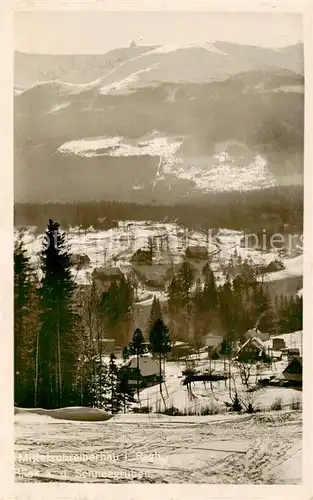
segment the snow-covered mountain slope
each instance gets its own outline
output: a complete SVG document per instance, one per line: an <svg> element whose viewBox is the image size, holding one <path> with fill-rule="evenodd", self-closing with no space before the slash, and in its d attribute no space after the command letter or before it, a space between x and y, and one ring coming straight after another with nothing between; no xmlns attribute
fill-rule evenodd
<svg viewBox="0 0 313 500"><path fill-rule="evenodd" d="M64 155L76 155L84 158L108 156L122 158L133 156L147 156L160 158L156 170L154 184L159 183L169 177L172 179L168 184L169 191L173 182L178 179L185 180L195 184L195 188L204 192L217 191L237 191L261 189L277 185L275 177L270 171L265 160L258 155L249 163L238 165L236 157L228 153L228 145L224 143L225 151L219 151L218 144L216 153L210 157L196 157L185 160L181 152L183 142L183 138L173 138L161 137L156 133L136 141L121 137L113 137L91 138L68 142L59 147L57 153ZM133 189L138 190L145 188L134 182Z"/></svg>
<svg viewBox="0 0 313 500"><path fill-rule="evenodd" d="M303 95L295 92L262 92L254 89L254 78L249 92L243 93L250 77L240 78L235 77L223 83L199 84L167 84L137 90L125 95L101 95L98 91L77 89L70 85L54 83L50 85L41 84L15 96L15 195L17 201L60 201L113 199L132 201L136 199L142 201L153 198L160 203L180 201L184 197L198 197L209 191L236 191L258 189L275 185L302 183L303 159ZM281 81L286 77L271 75ZM299 77L287 76L288 81ZM119 172L118 179L111 172Z"/></svg>
<svg viewBox="0 0 313 500"><path fill-rule="evenodd" d="M220 42L204 42L200 44L148 46L135 46L116 49L104 54L84 55L48 55L15 53L15 84L29 87L41 81L58 80L65 82L87 84L94 82L110 84L114 81L123 81L144 68L153 68L152 74L140 75L140 80L153 82L202 81L209 78L222 78L227 75L258 69L274 68L285 69L303 74L303 48L300 44L276 50L269 48L250 46L242 46L230 43Z"/></svg>
<svg viewBox="0 0 313 500"><path fill-rule="evenodd" d="M274 185L301 184L303 171L304 87L302 45L279 50L220 43L184 46L132 47L115 51L102 57L82 56L71 59L65 56L63 70L52 72L50 79L48 70L20 92L15 95L15 196L18 201L66 201L114 198L129 201L155 198L159 203L180 201L184 197L199 197L203 192L260 189ZM20 72L27 72L27 57L16 57L17 86ZM36 71L42 63L45 68L44 58L29 58L29 72ZM58 65L57 59L48 59L45 65ZM118 172L119 184L111 171Z"/></svg>
<svg viewBox="0 0 313 500"><path fill-rule="evenodd" d="M30 54L19 52L15 52L14 63L14 75L15 83L26 88L30 87L42 81L55 80L59 80L63 82L83 84L89 83L98 79L110 71L116 66L129 59L138 56L146 51L150 51L153 47L136 46L138 47L127 47L112 50L104 54L81 54L75 55L69 54L61 55L39 54Z"/></svg>

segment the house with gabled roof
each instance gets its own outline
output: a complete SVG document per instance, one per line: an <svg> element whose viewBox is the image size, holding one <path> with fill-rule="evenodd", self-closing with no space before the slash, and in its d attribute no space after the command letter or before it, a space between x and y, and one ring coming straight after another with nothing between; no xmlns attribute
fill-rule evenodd
<svg viewBox="0 0 313 500"><path fill-rule="evenodd" d="M138 371L137 368L137 356L133 355L128 358L121 366L120 369L128 374L128 382L131 387L136 387L138 381L141 388L151 386L157 383L160 371L160 369L158 361L154 359L150 353L142 355L138 357ZM162 375L163 377L163 370Z"/></svg>
<svg viewBox="0 0 313 500"><path fill-rule="evenodd" d="M107 287L112 283L120 282L123 278L124 276L121 270L117 267L100 267L94 269L91 275L93 280L96 284L102 288L106 288Z"/></svg>
<svg viewBox="0 0 313 500"><path fill-rule="evenodd" d="M262 359L262 357L266 355L266 349L262 341L258 337L249 338L244 344L240 346L236 354L238 361L257 361Z"/></svg>

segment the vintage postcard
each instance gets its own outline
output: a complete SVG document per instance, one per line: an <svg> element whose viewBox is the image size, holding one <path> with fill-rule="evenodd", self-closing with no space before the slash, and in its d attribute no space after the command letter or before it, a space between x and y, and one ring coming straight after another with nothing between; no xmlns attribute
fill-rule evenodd
<svg viewBox="0 0 313 500"><path fill-rule="evenodd" d="M310 2L242 2L107 4L100 2L16 2L13 11L13 96L14 208L11 285L12 315L12 402L12 457L16 498L58 497L89 498L309 498L310 435L306 432L310 417L310 326L304 301L309 298L309 270L312 260L303 250L310 245L310 154L309 77Z"/></svg>

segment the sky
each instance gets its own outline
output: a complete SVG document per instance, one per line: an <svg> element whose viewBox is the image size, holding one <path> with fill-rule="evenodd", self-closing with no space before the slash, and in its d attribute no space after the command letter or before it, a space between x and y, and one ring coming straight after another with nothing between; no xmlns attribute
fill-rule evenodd
<svg viewBox="0 0 313 500"><path fill-rule="evenodd" d="M31 53L53 54L104 53L114 48L128 46L133 39L138 45L180 44L197 43L220 40L244 44L277 47L291 45L303 40L301 15L294 13L216 12L142 12L66 11L23 11L15 13L15 21L14 38L15 50Z"/></svg>

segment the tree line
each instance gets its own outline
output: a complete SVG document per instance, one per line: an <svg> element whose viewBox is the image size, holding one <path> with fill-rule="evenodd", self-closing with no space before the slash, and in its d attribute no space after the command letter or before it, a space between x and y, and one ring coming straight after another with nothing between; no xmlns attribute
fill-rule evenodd
<svg viewBox="0 0 313 500"><path fill-rule="evenodd" d="M65 229L69 227L80 227L87 230L90 226L100 230L109 229L116 220L151 220L158 221L162 220L175 221L190 229L194 228L196 220L198 226L204 229L226 227L230 229L239 230L245 229L253 233L262 232L264 228L270 234L283 232L285 223L294 227L293 231L302 232L303 224L303 187L299 186L275 187L252 192L242 192L240 197L235 193L214 193L199 196L192 201L173 205L166 205L121 202L113 201L66 203L16 203L14 209L14 219L16 225L32 225L37 227L39 232L44 231L47 219L51 217L59 221L61 226Z"/></svg>

